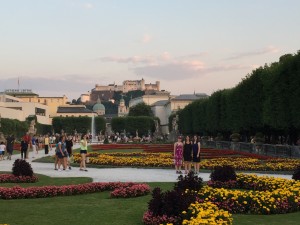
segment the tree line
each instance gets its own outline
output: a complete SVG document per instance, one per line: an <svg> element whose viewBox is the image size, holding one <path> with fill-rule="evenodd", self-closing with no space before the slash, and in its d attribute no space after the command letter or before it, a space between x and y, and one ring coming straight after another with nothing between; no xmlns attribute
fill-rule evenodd
<svg viewBox="0 0 300 225"><path fill-rule="evenodd" d="M287 143L292 144L296 142L300 134L300 50L296 54L287 54L280 57L279 62L275 62L269 65L265 65L254 70L249 74L234 88L221 90L214 92L208 99L195 101L179 112L179 128L182 133L189 134L196 133L202 135L216 136L223 137L224 140L229 140L230 134L235 133L240 133L243 141L249 141L250 137L259 132L264 134L267 143Z"/></svg>

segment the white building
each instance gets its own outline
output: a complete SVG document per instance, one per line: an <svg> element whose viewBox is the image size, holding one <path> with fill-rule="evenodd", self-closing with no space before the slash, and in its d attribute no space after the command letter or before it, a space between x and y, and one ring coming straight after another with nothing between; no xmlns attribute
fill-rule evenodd
<svg viewBox="0 0 300 225"><path fill-rule="evenodd" d="M46 105L40 103L34 102L26 102L21 99L8 95L4 94L0 94L0 113L2 118L15 119L19 120L20 121L25 121L27 117L35 115L37 117L37 121L38 123L50 125L51 121L49 117L49 107Z"/></svg>
<svg viewBox="0 0 300 225"><path fill-rule="evenodd" d="M189 104L196 100L208 98L208 95L204 94L183 94L185 95L174 96L176 97L171 97L167 100L161 100L151 104L151 108L154 115L155 116L159 118L161 123L161 129L163 134L168 134L169 132L169 125L168 127L169 122L169 118L172 113L176 113L179 110L184 108Z"/></svg>

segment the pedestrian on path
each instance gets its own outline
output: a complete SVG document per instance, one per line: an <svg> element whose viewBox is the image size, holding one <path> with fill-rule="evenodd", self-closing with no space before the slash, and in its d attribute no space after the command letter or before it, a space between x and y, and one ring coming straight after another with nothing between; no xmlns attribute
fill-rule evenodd
<svg viewBox="0 0 300 225"><path fill-rule="evenodd" d="M4 156L6 148L6 146L3 141L2 143L1 141L0 146L0 161L3 160L4 160Z"/></svg>
<svg viewBox="0 0 300 225"><path fill-rule="evenodd" d="M181 170L183 155L183 146L182 137L180 136L179 135L178 140L174 145L174 153L173 151L174 158L174 162L175 166L176 174L180 174L182 173Z"/></svg>
<svg viewBox="0 0 300 225"><path fill-rule="evenodd" d="M193 140L192 149L193 147L193 162L195 174L198 174L200 170L200 142L197 135L194 135Z"/></svg>
<svg viewBox="0 0 300 225"><path fill-rule="evenodd" d="M15 139L13 134L11 135L9 135L6 140L7 142L6 146L7 150L7 155L8 153L7 159L11 160L11 157L13 153L14 143Z"/></svg>
<svg viewBox="0 0 300 225"><path fill-rule="evenodd" d="M49 138L47 134L44 139L44 146L45 154L46 156L49 152Z"/></svg>
<svg viewBox="0 0 300 225"><path fill-rule="evenodd" d="M21 155L21 159L26 159L27 152L28 148L28 144L26 140L25 141L25 137L22 137L21 143L20 146Z"/></svg>
<svg viewBox="0 0 300 225"><path fill-rule="evenodd" d="M87 149L88 145L87 140L87 136L84 134L83 134L81 139L83 139L80 142L80 152L81 158L80 167L80 171L89 171L86 168L86 161Z"/></svg>
<svg viewBox="0 0 300 225"><path fill-rule="evenodd" d="M186 136L183 147L183 156L184 162L185 174L188 174L189 171L191 171L192 153L192 144L190 140L190 137L188 136Z"/></svg>

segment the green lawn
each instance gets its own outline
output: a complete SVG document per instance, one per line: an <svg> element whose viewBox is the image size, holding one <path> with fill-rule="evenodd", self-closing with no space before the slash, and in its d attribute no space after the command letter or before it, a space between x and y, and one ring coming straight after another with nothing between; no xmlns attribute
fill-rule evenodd
<svg viewBox="0 0 300 225"><path fill-rule="evenodd" d="M69 225L81 225L85 224L92 225L142 225L142 215L147 209L147 204L151 198L151 195L136 198L124 199L111 199L107 190L106 192L74 196L34 199L6 200L0 200L0 209L1 215L0 220L0 224L19 225L55 225L60 224ZM256 215L234 215L234 225L248 225L252 224L259 225L278 225L282 224L289 225L299 224L300 218L300 212L296 213L266 216ZM88 178L52 178L38 174L39 178L39 182L34 184L0 184L0 186L11 186L15 185L26 186L56 185L85 183L91 180ZM156 187L160 187L164 190L172 189L174 183L148 183L152 188Z"/></svg>

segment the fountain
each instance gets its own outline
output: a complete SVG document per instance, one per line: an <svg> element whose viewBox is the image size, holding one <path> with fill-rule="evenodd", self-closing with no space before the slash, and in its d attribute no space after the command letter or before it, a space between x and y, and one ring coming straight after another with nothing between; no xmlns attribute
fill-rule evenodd
<svg viewBox="0 0 300 225"><path fill-rule="evenodd" d="M96 135L96 125L95 120L95 116L94 113L92 117L91 128L92 142L98 142Z"/></svg>

